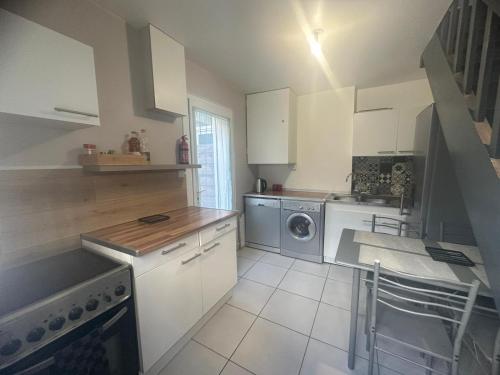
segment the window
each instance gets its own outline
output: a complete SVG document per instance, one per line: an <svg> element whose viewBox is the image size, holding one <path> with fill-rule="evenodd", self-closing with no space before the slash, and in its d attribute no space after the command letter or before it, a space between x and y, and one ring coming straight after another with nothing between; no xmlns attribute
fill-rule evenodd
<svg viewBox="0 0 500 375"><path fill-rule="evenodd" d="M233 209L233 189L231 140L230 117L223 116L225 111L221 109L219 113L215 112L217 108L213 105L204 105L197 100L193 100L191 104L191 133L194 140L192 143L195 162L203 166L196 170L194 181L195 201L198 206L211 208L228 209Z"/></svg>

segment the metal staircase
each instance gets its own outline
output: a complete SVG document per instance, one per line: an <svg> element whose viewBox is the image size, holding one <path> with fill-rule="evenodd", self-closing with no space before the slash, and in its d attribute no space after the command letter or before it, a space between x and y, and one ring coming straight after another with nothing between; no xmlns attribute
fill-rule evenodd
<svg viewBox="0 0 500 375"><path fill-rule="evenodd" d="M477 243L480 249L491 285L497 306L500 306L500 110L500 0L454 0L422 55L422 63L427 73L444 137Z"/></svg>

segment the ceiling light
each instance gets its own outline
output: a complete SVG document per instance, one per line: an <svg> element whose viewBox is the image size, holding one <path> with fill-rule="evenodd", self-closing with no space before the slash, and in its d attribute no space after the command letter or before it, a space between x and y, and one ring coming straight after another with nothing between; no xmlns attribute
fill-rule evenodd
<svg viewBox="0 0 500 375"><path fill-rule="evenodd" d="M321 29L315 29L313 32L313 38L310 39L310 49L312 54L316 57L320 57L322 53L321 46L319 39L319 35L324 31Z"/></svg>

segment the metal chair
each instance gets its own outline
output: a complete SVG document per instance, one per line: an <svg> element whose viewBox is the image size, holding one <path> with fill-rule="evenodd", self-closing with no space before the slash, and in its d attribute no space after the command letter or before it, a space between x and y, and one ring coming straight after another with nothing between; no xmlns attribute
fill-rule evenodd
<svg viewBox="0 0 500 375"><path fill-rule="evenodd" d="M415 232L419 237L419 231L412 228L410 223L399 219L373 214L372 217L371 228L371 232L376 233L378 227L396 229L398 236L407 236L411 232Z"/></svg>
<svg viewBox="0 0 500 375"><path fill-rule="evenodd" d="M391 270L386 271L399 277L397 282L380 273L380 261L375 261L374 266L373 288L370 308L369 327L370 340L369 349L369 375L373 374L376 353L381 352L425 369L428 374L457 375L463 336L475 301L480 283L476 279L470 284L460 283L461 289L468 289L465 295L457 294L442 290L436 290L428 285L437 281L430 278L419 277ZM379 338L416 351L426 356L428 360L426 365L414 361L385 349L377 344ZM432 368L432 362L434 358L438 358L448 363L451 369L447 374ZM449 303L441 302L445 297ZM419 286L414 287L416 281Z"/></svg>

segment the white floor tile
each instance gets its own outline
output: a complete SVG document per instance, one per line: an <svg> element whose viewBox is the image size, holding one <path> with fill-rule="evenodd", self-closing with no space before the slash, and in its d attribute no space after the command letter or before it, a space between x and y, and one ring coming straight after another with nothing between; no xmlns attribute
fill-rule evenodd
<svg viewBox="0 0 500 375"><path fill-rule="evenodd" d="M191 375L195 374L200 375L218 375L228 360L203 346L191 340L169 363L160 373L160 375Z"/></svg>
<svg viewBox="0 0 500 375"><path fill-rule="evenodd" d="M306 335L310 335L311 330L319 303L313 300L281 290L277 290L273 295L262 311L260 316Z"/></svg>
<svg viewBox="0 0 500 375"><path fill-rule="evenodd" d="M265 284L274 287L278 286L288 269L264 263L257 262L245 275L245 278L251 280Z"/></svg>
<svg viewBox="0 0 500 375"><path fill-rule="evenodd" d="M310 339L300 374L303 375L348 375L367 375L368 362L361 358L356 358L354 371L348 368L348 354L344 351L327 344L321 342L314 339Z"/></svg>
<svg viewBox="0 0 500 375"><path fill-rule="evenodd" d="M230 357L256 318L256 316L237 308L228 305L224 305L198 332L193 339L227 358Z"/></svg>
<svg viewBox="0 0 500 375"><path fill-rule="evenodd" d="M252 375L252 373L235 364L232 362L228 362L226 366L222 372L221 375Z"/></svg>
<svg viewBox="0 0 500 375"><path fill-rule="evenodd" d="M242 276L257 262L250 259L246 258L242 256L238 256L237 259L237 273L240 278Z"/></svg>
<svg viewBox="0 0 500 375"><path fill-rule="evenodd" d="M325 277L328 275L330 265L327 263L322 263L322 264L310 262L302 260L296 260L292 268L294 270L307 273L313 274L318 276Z"/></svg>
<svg viewBox="0 0 500 375"><path fill-rule="evenodd" d="M279 254L269 252L259 259L259 262L270 264L288 269L293 264L295 259L288 257L283 256Z"/></svg>
<svg viewBox="0 0 500 375"><path fill-rule="evenodd" d="M299 373L300 367L308 340L306 336L300 334L283 327L260 318L258 318L236 351L231 360L249 370L260 375L295 375Z"/></svg>
<svg viewBox="0 0 500 375"><path fill-rule="evenodd" d="M319 277L314 275L308 274L301 272L290 270L286 275L282 282L280 283L279 288L284 290L320 301L323 288L325 282L325 278Z"/></svg>
<svg viewBox="0 0 500 375"><path fill-rule="evenodd" d="M244 279L240 279L235 287L234 287L231 299L230 299L227 304L237 307L254 314L258 315L269 299L275 289L271 287L248 280Z"/></svg>
<svg viewBox="0 0 500 375"><path fill-rule="evenodd" d="M343 350L348 350L350 318L350 311L349 311L322 303L320 304L315 322L312 330L311 337L315 338L321 341L325 342Z"/></svg>
<svg viewBox="0 0 500 375"><path fill-rule="evenodd" d="M330 267L329 273L328 274L328 278L348 283L352 283L353 273L353 269L349 267L346 267L338 265L332 264Z"/></svg>
<svg viewBox="0 0 500 375"><path fill-rule="evenodd" d="M351 306L352 284L350 284L335 280L327 279L321 300L323 302L338 307L348 310L350 310ZM366 296L361 295L361 287L360 289L360 300Z"/></svg>
<svg viewBox="0 0 500 375"><path fill-rule="evenodd" d="M256 261L258 260L267 253L267 252L257 249L247 247L243 247L243 248L237 251L237 255L240 256Z"/></svg>

